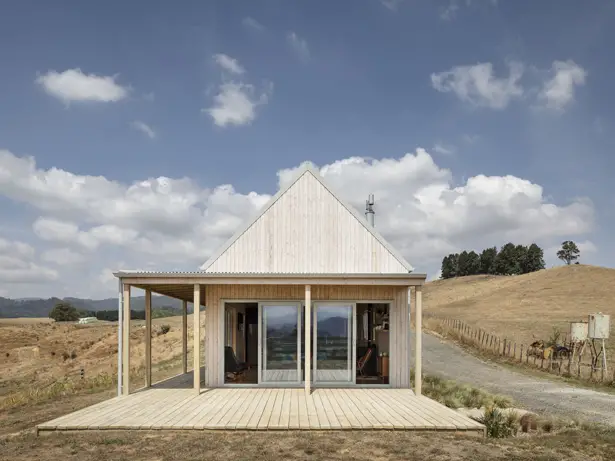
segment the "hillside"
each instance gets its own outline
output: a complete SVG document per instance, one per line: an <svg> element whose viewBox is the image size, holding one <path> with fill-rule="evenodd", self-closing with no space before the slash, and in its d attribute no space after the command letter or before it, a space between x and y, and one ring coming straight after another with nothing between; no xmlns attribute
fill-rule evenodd
<svg viewBox="0 0 615 461"><path fill-rule="evenodd" d="M26 318L43 317L47 317L49 313L56 303L64 300L70 303L78 309L91 311L114 310L118 307L118 298L110 298L99 300L84 299L71 297L62 299L54 297L46 299L12 299L0 297L0 318L11 318L22 317ZM152 296L152 307L166 307L181 308L181 301L164 296ZM143 296L138 297L131 297L131 310L144 310L145 301Z"/></svg>
<svg viewBox="0 0 615 461"><path fill-rule="evenodd" d="M526 345L534 339L548 339L553 327L557 327L564 333L568 332L570 321L587 320L587 314L601 312L612 315L610 348L615 346L615 269L584 265L572 265L543 270L519 276L472 276L427 283L424 290L424 304L426 314L459 319L498 335Z"/></svg>

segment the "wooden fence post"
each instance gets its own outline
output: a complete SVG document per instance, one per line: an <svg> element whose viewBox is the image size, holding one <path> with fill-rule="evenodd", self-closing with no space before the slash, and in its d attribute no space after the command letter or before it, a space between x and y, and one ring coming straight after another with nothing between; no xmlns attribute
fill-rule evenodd
<svg viewBox="0 0 615 461"><path fill-rule="evenodd" d="M520 363L524 362L523 361L523 344L521 344L520 347Z"/></svg>
<svg viewBox="0 0 615 461"><path fill-rule="evenodd" d="M505 356L506 354L506 342L507 342L506 338L504 338L503 343L502 355Z"/></svg>
<svg viewBox="0 0 615 461"><path fill-rule="evenodd" d="M508 351L507 356L511 357L510 356L511 348L511 343L509 340L508 347Z"/></svg>

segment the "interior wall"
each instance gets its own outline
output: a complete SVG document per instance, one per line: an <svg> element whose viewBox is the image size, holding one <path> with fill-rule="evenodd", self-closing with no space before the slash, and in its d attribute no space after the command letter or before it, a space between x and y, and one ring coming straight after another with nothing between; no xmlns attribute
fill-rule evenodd
<svg viewBox="0 0 615 461"><path fill-rule="evenodd" d="M315 285L311 287L311 301L354 301L359 302L363 300L382 301L390 301L390 338L391 344L390 357L390 383L392 387L410 388L409 376L410 370L409 332L410 324L408 298L408 287L390 286L324 285ZM305 285L207 285L205 302L207 309L205 341L206 358L205 385L209 387L217 387L223 385L221 381L223 362L223 356L220 347L224 333L221 300L290 300L302 301L305 296Z"/></svg>

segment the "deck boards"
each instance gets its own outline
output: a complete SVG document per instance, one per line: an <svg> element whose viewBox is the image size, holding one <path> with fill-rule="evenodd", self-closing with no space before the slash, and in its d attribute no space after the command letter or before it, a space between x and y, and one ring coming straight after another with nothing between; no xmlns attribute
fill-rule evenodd
<svg viewBox="0 0 615 461"><path fill-rule="evenodd" d="M481 434L485 431L482 425L424 396L417 397L410 389L379 389L371 388L349 389L316 389L308 396L303 389L289 388L225 388L205 389L198 395L191 389L156 387L127 396L117 397L58 418L38 426L38 430L155 429L290 430L308 430L375 429L476 431Z"/></svg>

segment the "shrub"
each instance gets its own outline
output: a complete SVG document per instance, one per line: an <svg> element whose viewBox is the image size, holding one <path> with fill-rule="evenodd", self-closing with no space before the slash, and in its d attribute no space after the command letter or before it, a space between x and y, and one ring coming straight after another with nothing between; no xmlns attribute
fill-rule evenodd
<svg viewBox="0 0 615 461"><path fill-rule="evenodd" d="M529 430L536 430L537 428L537 420L536 416L530 413L527 413L521 417L520 422L522 432L529 432Z"/></svg>
<svg viewBox="0 0 615 461"><path fill-rule="evenodd" d="M72 350L74 351L71 351L70 357L71 359L75 359L77 356L76 351Z"/></svg>
<svg viewBox="0 0 615 461"><path fill-rule="evenodd" d="M161 324L160 333L162 335L163 335L167 334L170 330L171 329L170 325L166 324L162 325Z"/></svg>
<svg viewBox="0 0 615 461"><path fill-rule="evenodd" d="M506 438L517 434L518 418L514 412L511 412L506 415L500 410L493 406L486 408L484 416L476 419L480 423L485 425L487 432L487 436L493 438Z"/></svg>
<svg viewBox="0 0 615 461"><path fill-rule="evenodd" d="M70 356L65 350L62 354L62 357L64 361L68 360L70 357Z"/></svg>
<svg viewBox="0 0 615 461"><path fill-rule="evenodd" d="M6 352L6 356L7 358L10 357L10 353L8 352Z"/></svg>

